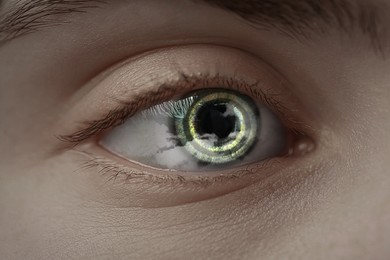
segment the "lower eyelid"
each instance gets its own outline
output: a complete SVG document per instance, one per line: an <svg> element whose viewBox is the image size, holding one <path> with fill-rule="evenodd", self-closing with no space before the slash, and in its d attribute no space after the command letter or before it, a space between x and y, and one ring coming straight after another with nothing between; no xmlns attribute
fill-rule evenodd
<svg viewBox="0 0 390 260"><path fill-rule="evenodd" d="M313 168L312 156L293 156L269 159L259 163L255 163L235 169L223 171L224 175L218 175L211 177L186 178L172 172L161 172L157 174L137 168L137 166L132 167L128 164L123 164L109 154L106 154L92 144L86 144L67 152L77 157L77 161L81 162L74 171L88 179L86 181L91 187L85 190L96 190L85 195L92 200L115 207L142 207L146 208L163 207L169 207L184 204L198 202L215 198L260 183L267 191L274 181L279 181L288 176L304 169Z"/></svg>

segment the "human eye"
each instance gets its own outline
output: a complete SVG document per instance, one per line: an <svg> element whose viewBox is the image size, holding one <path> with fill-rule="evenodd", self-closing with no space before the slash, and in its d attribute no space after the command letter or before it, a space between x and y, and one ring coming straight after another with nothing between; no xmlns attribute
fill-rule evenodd
<svg viewBox="0 0 390 260"><path fill-rule="evenodd" d="M108 150L132 162L163 170L183 171L183 175L200 174L213 174L211 172L252 163L256 163L273 156L286 154L288 144L287 132L278 118L264 105L246 95L227 89L221 82L219 89L203 89L188 93L182 98L161 103L139 112L111 131L99 143Z"/></svg>
<svg viewBox="0 0 390 260"><path fill-rule="evenodd" d="M305 154L314 150L310 127L306 122L305 114L288 89L288 82L269 66L258 58L246 52L227 47L200 45L192 45L148 52L133 58L119 65L94 82L90 92L81 104L88 104L90 111L100 111L100 119L84 121L83 128L66 135L60 135L62 140L73 143L72 150L80 152L90 159L83 167L94 167L117 183L123 183L122 187L147 185L147 190L168 189L163 195L175 197L164 200L182 203L218 196L244 187L255 181L260 181L288 167ZM145 194L147 198L158 197L158 192L152 191L153 195Z"/></svg>

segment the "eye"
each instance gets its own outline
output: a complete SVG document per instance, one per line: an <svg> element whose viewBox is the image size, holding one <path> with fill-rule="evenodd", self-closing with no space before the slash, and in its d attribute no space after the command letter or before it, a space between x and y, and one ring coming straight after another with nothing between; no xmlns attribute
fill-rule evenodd
<svg viewBox="0 0 390 260"><path fill-rule="evenodd" d="M58 138L65 142L64 149L75 153L75 157L81 160L80 170L87 173L90 185L99 187L97 193L102 195L104 201L122 206L161 207L210 199L248 186L256 182L284 180L288 175L299 172L310 166L310 157L314 156L316 133L313 129L311 116L292 91L293 87L286 78L256 56L240 50L227 47L203 45L191 45L149 52L132 58L103 73L89 83L90 91L82 97L75 97L77 105L67 113L66 122L78 122L63 126L65 133ZM114 185L105 185L108 181Z"/></svg>
<svg viewBox="0 0 390 260"><path fill-rule="evenodd" d="M194 172L221 170L261 161L267 158L283 154L287 149L287 131L278 118L264 105L247 95L231 90L222 88L204 89L191 92L182 98L161 103L138 113L105 135L100 143L103 147L121 157L134 163L159 169Z"/></svg>

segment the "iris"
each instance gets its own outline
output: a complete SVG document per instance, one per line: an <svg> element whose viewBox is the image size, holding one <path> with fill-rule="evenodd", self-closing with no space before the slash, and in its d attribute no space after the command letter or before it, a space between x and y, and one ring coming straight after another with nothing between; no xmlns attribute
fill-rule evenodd
<svg viewBox="0 0 390 260"><path fill-rule="evenodd" d="M189 153L200 161L205 163L220 164L231 162L244 156L251 149L255 142L260 127L258 123L260 115L257 107L253 100L247 96L234 91L218 89L208 89L195 92L191 94L193 101L191 105L184 116L175 119L175 130L181 144Z"/></svg>

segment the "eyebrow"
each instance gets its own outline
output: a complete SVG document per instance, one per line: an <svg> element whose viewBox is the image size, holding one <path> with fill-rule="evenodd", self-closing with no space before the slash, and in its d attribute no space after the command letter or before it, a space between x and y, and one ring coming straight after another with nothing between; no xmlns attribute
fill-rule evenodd
<svg viewBox="0 0 390 260"><path fill-rule="evenodd" d="M389 8L371 3L348 0L331 0L327 1L307 0L191 0L200 3L205 3L231 12L239 16L252 25L264 30L275 30L282 34L301 40L323 35L333 30L337 30L350 36L360 33L368 39L372 48L377 52L382 52L386 43L386 22L382 20ZM85 13L88 9L97 8L110 0L39 0L19 1L3 13L4 2L0 0L0 44L11 40L26 34L35 32L47 27L58 25L67 22L58 18L61 15L76 13Z"/></svg>
<svg viewBox="0 0 390 260"><path fill-rule="evenodd" d="M10 7L6 9L4 0L0 0L0 45L6 42L27 34L35 32L45 28L70 22L63 19L58 19L62 15L77 13L85 13L88 9L97 8L106 1L103 0L37 0L15 1L15 4L9 3Z"/></svg>
<svg viewBox="0 0 390 260"><path fill-rule="evenodd" d="M324 1L320 0L232 0L228 1L222 0L198 0L233 12L255 26L259 27L266 30L276 30L285 35L300 40L306 40L312 37L320 37L332 31L336 30L351 37L359 33L364 36L369 41L375 52L379 52L383 53L385 46L387 46L386 22L381 20L389 13L388 6L384 6L368 2L361 2L353 0L328 0Z"/></svg>

